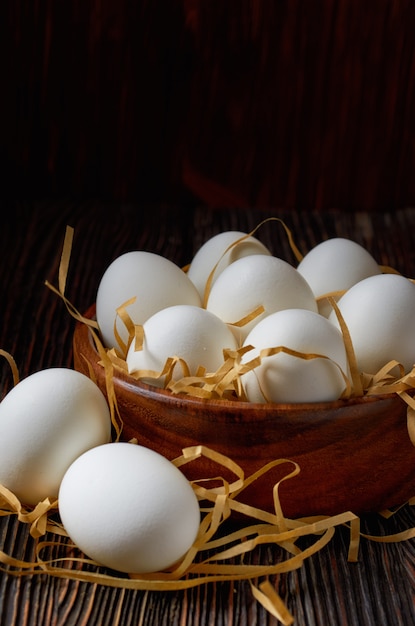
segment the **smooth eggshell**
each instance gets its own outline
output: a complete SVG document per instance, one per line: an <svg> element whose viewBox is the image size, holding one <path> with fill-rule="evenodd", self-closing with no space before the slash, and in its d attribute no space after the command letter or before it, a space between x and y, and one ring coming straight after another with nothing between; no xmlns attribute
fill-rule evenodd
<svg viewBox="0 0 415 626"><path fill-rule="evenodd" d="M236 261L223 270L211 289L206 308L231 325L249 315L258 307L262 305L265 311L241 327L233 326L235 334L242 344L248 334L257 323L271 313L288 308L302 308L317 312L317 306L313 292L307 282L295 268L287 262L277 257L264 255L252 255Z"/></svg>
<svg viewBox="0 0 415 626"><path fill-rule="evenodd" d="M135 348L135 341L131 343L126 359L129 373L148 369L161 373L168 357L178 357L184 360L189 368L191 375L195 375L199 366L203 366L207 373L215 373L224 362L223 349L237 349L236 340L232 332L222 320L212 313L202 308L189 305L177 305L172 307L168 307L154 314L143 324L144 338L142 349L138 351ZM186 375L179 362L175 368L173 375L175 380ZM145 381L162 387L164 377L152 378L146 377Z"/></svg>
<svg viewBox="0 0 415 626"><path fill-rule="evenodd" d="M254 254L266 254L271 255L271 251L260 241L256 238L241 231L225 231L215 235L206 241L199 249L194 256L189 266L187 274L197 288L203 300L208 279L213 270L212 279L212 285L224 268L238 259Z"/></svg>
<svg viewBox="0 0 415 626"><path fill-rule="evenodd" d="M338 307L350 334L359 370L373 375L391 360L396 360L401 363L407 372L411 369L415 362L415 285L408 279L398 274L382 274L364 279L349 289L338 301ZM337 326L340 326L334 310L329 316L329 320Z"/></svg>
<svg viewBox="0 0 415 626"><path fill-rule="evenodd" d="M298 265L297 269L307 281L317 298L331 292L342 291L346 290L361 280L369 276L381 274L381 268L371 254L360 244L350 239L339 237L335 237L321 242L309 251ZM319 305L319 312L327 317L331 312L333 307L325 300L320 300Z"/></svg>
<svg viewBox="0 0 415 626"><path fill-rule="evenodd" d="M77 459L69 468L62 481L59 493L59 512L64 527L74 543L88 556L103 565L118 571L132 573L143 573L162 570L172 565L182 557L192 545L197 535L200 522L200 510L197 498L189 482L178 468L160 454L148 448L131 443L117 442L94 448Z"/></svg>
<svg viewBox="0 0 415 626"><path fill-rule="evenodd" d="M87 376L71 369L61 368L52 368L39 371L22 380L9 391L0 404L0 482L15 494L25 504L34 505L47 497L57 497L60 483L65 472L71 463L86 450L109 441L111 437L111 419L107 402L102 392Z"/></svg>
<svg viewBox="0 0 415 626"><path fill-rule="evenodd" d="M135 296L135 302L128 306L127 311L132 320L136 324L142 324L157 311L176 304L190 304L201 307L201 301L198 291L185 272L170 260L154 253L139 250L126 253L116 258L105 271L98 286L96 305L96 315L102 338L106 348L119 347L114 332L114 322L123 341L127 344L128 334L124 324L116 314L116 309Z"/></svg>
<svg viewBox="0 0 415 626"><path fill-rule="evenodd" d="M241 380L250 402L263 403L267 402L280 403L329 402L339 399L346 385L342 371L347 377L348 371L347 357L342 333L324 317L317 313L307 310L289 309L273 313L257 324L245 340L245 346L251 345L255 348L245 354L241 362L248 362L259 354L261 349L283 346L302 353L322 355L330 359L318 358L307 360L281 352L262 358L261 364L244 375Z"/></svg>

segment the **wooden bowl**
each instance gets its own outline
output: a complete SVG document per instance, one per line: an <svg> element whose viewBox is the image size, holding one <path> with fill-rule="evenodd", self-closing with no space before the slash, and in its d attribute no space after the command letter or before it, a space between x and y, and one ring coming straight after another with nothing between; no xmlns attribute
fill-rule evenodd
<svg viewBox="0 0 415 626"><path fill-rule="evenodd" d="M258 404L227 400L205 400L172 394L120 374L113 379L118 405L124 424L122 439L127 440L136 437L139 443L159 452L171 460L181 455L184 447L202 444L228 456L242 467L247 477L269 462L280 458L294 461L300 465L300 474L281 483L279 492L282 508L286 517L295 518L312 515L332 515L350 510L356 514L378 511L402 504L415 494L415 450L407 432L406 405L396 394L323 403L297 404ZM73 340L75 369L89 375L88 362L92 367L98 385L105 394L105 376L88 327L77 322ZM268 511L274 511L272 487L274 483L292 470L292 465L284 464L265 474L239 495L239 500ZM226 474L216 464L203 457L181 468L189 479L213 477ZM84 314L89 318L95 317L95 305Z"/></svg>

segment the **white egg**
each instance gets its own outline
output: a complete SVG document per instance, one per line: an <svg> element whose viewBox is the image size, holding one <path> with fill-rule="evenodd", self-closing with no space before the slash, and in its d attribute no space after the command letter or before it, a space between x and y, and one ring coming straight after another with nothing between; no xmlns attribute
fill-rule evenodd
<svg viewBox="0 0 415 626"><path fill-rule="evenodd" d="M129 373L147 369L160 372L163 368L168 357L178 357L184 360L189 368L191 375L195 375L199 366L203 366L209 374L217 371L224 361L223 349L237 349L236 340L232 332L224 322L215 315L205 309L189 305L177 305L172 307L168 307L154 314L143 324L144 336L142 350L136 350L134 340L131 344L126 359ZM173 379L177 380L185 375L180 362L174 369ZM158 386L163 386L164 376L158 379L146 377L146 381Z"/></svg>
<svg viewBox="0 0 415 626"><path fill-rule="evenodd" d="M268 315L279 310L290 308L303 308L317 312L317 304L313 293L307 282L295 268L287 262L274 256L260 255L252 255L236 261L223 270L213 286L209 295L206 308L231 325L250 315L258 307L262 305L265 311L241 327L233 326L234 333L241 343L256 324Z"/></svg>
<svg viewBox="0 0 415 626"><path fill-rule="evenodd" d="M287 309L273 314L261 321L251 332L245 340L245 346L251 345L255 348L247 352L242 359L243 364L259 355L262 349L282 346L301 353L322 355L329 358L314 358L307 360L282 352L263 358L260 365L243 375L241 381L248 398L252 402L262 403L271 402L281 403L324 402L336 400L340 397L346 385L343 374L348 375L347 357L342 333L324 317L315 312L301 309Z"/></svg>
<svg viewBox="0 0 415 626"><path fill-rule="evenodd" d="M381 269L369 251L355 241L346 238L336 237L324 241L312 248L303 258L297 267L300 274L306 279L317 298L331 292L344 291L361 280L369 276L381 274ZM327 317L333 311L330 303L325 299L319 301L319 312Z"/></svg>
<svg viewBox="0 0 415 626"><path fill-rule="evenodd" d="M359 370L373 375L391 360L396 360L401 363L407 373L415 362L415 285L408 279L402 276L394 274L382 274L377 276L368 277L350 288L338 301L338 306L350 334ZM335 325L339 326L336 314L333 310L328 319Z"/></svg>
<svg viewBox="0 0 415 626"><path fill-rule="evenodd" d="M111 437L111 422L110 413L105 397L96 385L85 375L68 368L50 368L35 373L23 379L9 391L0 404L0 482L10 490L25 504L34 505L47 497L57 497L60 483L65 472L71 463L86 450L109 441Z"/></svg>
<svg viewBox="0 0 415 626"><path fill-rule="evenodd" d="M181 471L163 456L145 447L129 443L118 442L97 447L78 458L68 469L62 481L59 493L59 512L64 528L74 543L88 556L102 565L121 572L134 573L146 573L164 570L180 560L192 545L197 535L200 522L200 510L197 498L190 484Z"/></svg>
<svg viewBox="0 0 415 626"><path fill-rule="evenodd" d="M212 285L223 270L223 269L236 260L254 254L266 254L271 255L271 251L260 241L255 236L248 236L248 234L242 231L224 231L208 239L199 249L194 256L189 266L187 274L197 288L203 300L204 297L206 284L211 273L214 270L212 277ZM235 243L242 238L241 242Z"/></svg>
<svg viewBox="0 0 415 626"><path fill-rule="evenodd" d="M116 314L116 310L128 300L135 297L135 302L128 307L127 312L135 324L143 324L151 315L165 307L177 304L189 304L201 306L201 300L197 290L184 271L167 258L150 252L142 251L132 251L124 254L115 259L109 266L102 277L98 288L96 300L96 316L102 338L106 348L119 347L114 332L114 323L124 343L128 341L128 334L124 324Z"/></svg>

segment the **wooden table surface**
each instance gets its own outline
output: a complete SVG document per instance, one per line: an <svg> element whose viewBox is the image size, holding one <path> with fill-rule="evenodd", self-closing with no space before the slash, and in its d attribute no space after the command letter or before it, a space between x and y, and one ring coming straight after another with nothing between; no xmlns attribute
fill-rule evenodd
<svg viewBox="0 0 415 626"><path fill-rule="evenodd" d="M366 246L380 263L392 265L407 276L415 276L415 209L402 209L385 213L299 213L286 211L212 210L195 207L116 206L95 202L50 201L42 203L12 202L2 207L9 219L0 225L0 348L14 357L21 377L51 366L72 366L72 339L75 323L60 298L45 286L45 280L57 286L59 265L66 225L74 227L74 240L65 295L82 312L95 300L98 283L105 269L116 256L131 249L144 249L162 254L182 266L209 236L226 229L252 230L266 216L281 216L293 233L297 245L303 253L327 236L347 236ZM99 584L37 574L20 576L2 571L0 575L0 624L26 626L117 626L222 626L275 626L280 622L254 599L248 580L212 583L191 589L167 592L114 588ZM270 580L293 617L296 626L394 626L415 624L415 540L381 543L361 538L358 562L352 563L347 560L349 530L338 526L332 540L297 570L272 576ZM11 515L0 517L0 550L14 558L29 561L35 558L36 541L29 533L28 526ZM388 520L376 513L361 518L362 531L372 535L389 535L415 527L415 511L408 503ZM289 261L294 260L283 229L274 222L262 226L257 236L278 255ZM248 562L268 564L283 559L282 549L274 545L260 547L248 557ZM0 398L4 396L14 383L6 358L0 361ZM47 532L47 539L63 542L66 538Z"/></svg>

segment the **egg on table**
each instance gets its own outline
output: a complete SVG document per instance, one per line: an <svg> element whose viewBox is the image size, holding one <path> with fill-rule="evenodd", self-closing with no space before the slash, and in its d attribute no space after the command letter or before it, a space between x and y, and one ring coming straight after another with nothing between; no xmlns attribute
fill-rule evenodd
<svg viewBox="0 0 415 626"><path fill-rule="evenodd" d="M231 326L239 342L242 343L248 334L257 323L271 313L288 308L303 308L317 312L317 304L312 290L305 279L294 267L284 260L277 257L257 254L239 259L224 269L213 285L208 298L206 308ZM260 306L264 307L264 311L246 323L239 326L234 324L248 317Z"/></svg>
<svg viewBox="0 0 415 626"><path fill-rule="evenodd" d="M303 354L321 355L321 357L306 359L282 351L262 358L260 364L241 376L241 381L249 401L260 403L274 402L279 403L324 402L336 400L340 397L346 387L345 378L348 374L348 361L342 333L323 316L313 311L302 309L287 309L269 315L256 325L246 338L243 346L253 346L253 349L245 353L241 363L246 363L259 356L262 349L284 347Z"/></svg>
<svg viewBox="0 0 415 626"><path fill-rule="evenodd" d="M198 249L191 262L188 269L187 274L197 288L203 301L207 282L213 270L212 279L212 285L224 268L238 259L255 254L266 254L271 255L271 251L259 240L255 237L244 232L230 230L232 231L224 231L213 236L209 239Z"/></svg>
<svg viewBox="0 0 415 626"><path fill-rule="evenodd" d="M199 530L200 518L199 503L190 483L176 466L160 454L142 446L131 443L115 442L92 449L81 456L68 468L61 483L59 494L59 513L65 530L74 543L89 557L106 567L126 573L145 573L163 570L173 565L184 556L195 540Z"/></svg>
<svg viewBox="0 0 415 626"><path fill-rule="evenodd" d="M203 308L190 305L175 305L161 310L153 315L143 325L144 335L142 349L137 350L134 339L131 343L126 358L129 374L142 370L162 371L168 357L177 357L184 360L189 370L189 375L196 375L199 366L205 367L206 373L215 373L224 362L224 349L237 349L237 343L233 333L223 321L215 315ZM179 361L173 372L173 381L187 375ZM157 386L164 386L164 377L147 377L143 380Z"/></svg>
<svg viewBox="0 0 415 626"><path fill-rule="evenodd" d="M312 248L303 258L297 266L299 273L306 279L317 298L332 292L344 291L364 278L382 273L381 268L371 254L363 246L352 240L340 237L334 237L321 242ZM320 299L319 304L319 312L327 317L333 309L327 300Z"/></svg>
<svg viewBox="0 0 415 626"><path fill-rule="evenodd" d="M406 373L411 370L415 362L415 283L403 276L395 274L383 274L376 276L368 277L351 287L339 300L337 304L350 335L359 371L373 375L391 360L396 360L403 366ZM333 324L339 327L339 322L334 310L328 318Z"/></svg>
<svg viewBox="0 0 415 626"><path fill-rule="evenodd" d="M68 368L51 368L36 372L17 383L6 395L0 404L0 482L17 496L23 504L34 505L48 497L57 497L61 479L71 463L84 452L95 446L109 442L111 438L111 421L109 408L104 396L95 383L85 375Z"/></svg>
<svg viewBox="0 0 415 626"><path fill-rule="evenodd" d="M114 323L123 342L127 345L128 339L128 332L123 322L117 315L117 309L131 299L135 298L134 302L128 306L127 312L135 324L143 324L151 315L165 307L177 304L190 304L201 307L201 299L196 288L185 272L169 259L154 253L139 250L126 253L116 258L108 267L101 278L98 288L96 299L96 317L104 345L108 348L119 347L114 331Z"/></svg>

